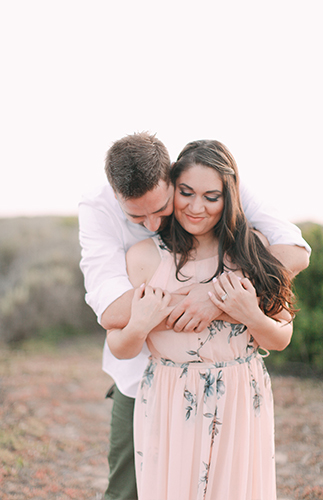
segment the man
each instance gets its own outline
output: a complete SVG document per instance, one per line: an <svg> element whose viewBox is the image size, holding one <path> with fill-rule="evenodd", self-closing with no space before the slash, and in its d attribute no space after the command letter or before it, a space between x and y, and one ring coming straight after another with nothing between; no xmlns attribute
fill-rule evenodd
<svg viewBox="0 0 323 500"><path fill-rule="evenodd" d="M106 171L110 185L106 184L103 188L83 199L79 206L80 238L82 249L81 268L85 276L86 300L96 313L100 324L106 329L123 326L128 322L133 289L128 279L125 264L125 253L134 243L148 237L162 225L164 218L170 215L173 209L173 188L169 179L170 160L166 148L157 138L146 133L128 136L114 143L108 152L106 160ZM136 358L128 360L118 360L114 358L105 343L103 359L103 368L114 380L116 384L111 422L109 462L110 468L109 485L105 498L111 500L136 500L135 476L133 460L132 417L134 401L140 379L147 363L148 351L146 345ZM249 222L269 239L272 253L295 275L307 266L309 261L309 249L296 226L280 219L250 196L243 186L241 192L242 203ZM182 290L183 297L178 303L168 319L168 327L174 326L175 331L202 331L210 322L218 317L221 312L210 302L207 292L213 284L198 284Z"/></svg>

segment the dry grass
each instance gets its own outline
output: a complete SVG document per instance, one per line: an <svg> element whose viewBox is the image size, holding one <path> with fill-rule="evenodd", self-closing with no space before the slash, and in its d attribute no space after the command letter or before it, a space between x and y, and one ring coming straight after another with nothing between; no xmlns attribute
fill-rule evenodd
<svg viewBox="0 0 323 500"><path fill-rule="evenodd" d="M0 417L1 421L0 442L0 495L2 500L57 499L100 500L107 484L107 453L109 434L110 402L104 399L105 393L111 381L101 370L102 336L89 339L75 339L74 346L70 341L57 348L29 344L25 349L12 351L5 347L0 350ZM323 382L276 376L272 378L276 408L276 435L277 469L279 499L298 500L310 500L323 499Z"/></svg>

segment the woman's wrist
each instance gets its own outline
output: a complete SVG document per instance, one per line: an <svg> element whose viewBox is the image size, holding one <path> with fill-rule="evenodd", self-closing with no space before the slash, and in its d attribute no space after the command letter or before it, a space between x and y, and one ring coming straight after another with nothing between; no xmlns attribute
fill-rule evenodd
<svg viewBox="0 0 323 500"><path fill-rule="evenodd" d="M150 330L148 328L144 323L137 320L138 321L133 321L133 322L130 320L123 330L123 334L127 336L129 339L137 339L141 341L145 341L148 335Z"/></svg>

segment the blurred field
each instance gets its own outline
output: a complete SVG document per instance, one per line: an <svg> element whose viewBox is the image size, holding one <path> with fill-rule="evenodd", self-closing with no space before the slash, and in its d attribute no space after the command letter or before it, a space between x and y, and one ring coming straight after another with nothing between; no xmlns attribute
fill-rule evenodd
<svg viewBox="0 0 323 500"><path fill-rule="evenodd" d="M107 454L109 439L109 425L111 402L103 399L111 381L101 370L103 335L65 341L57 346L35 343L27 343L17 351L2 346L0 357L0 417L1 421L0 442L0 496L2 500L57 499L100 500L107 484ZM278 490L280 500L323 500L323 382L317 380L272 376L275 402L276 428L276 447Z"/></svg>

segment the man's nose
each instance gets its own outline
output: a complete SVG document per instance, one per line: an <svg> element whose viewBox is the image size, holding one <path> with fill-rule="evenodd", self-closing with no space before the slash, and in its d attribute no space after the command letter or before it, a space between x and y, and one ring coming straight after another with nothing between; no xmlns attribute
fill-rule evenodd
<svg viewBox="0 0 323 500"><path fill-rule="evenodd" d="M157 217L153 216L154 217L147 217L144 223L144 226L149 230L152 232L156 232L159 228L161 224L161 217Z"/></svg>

